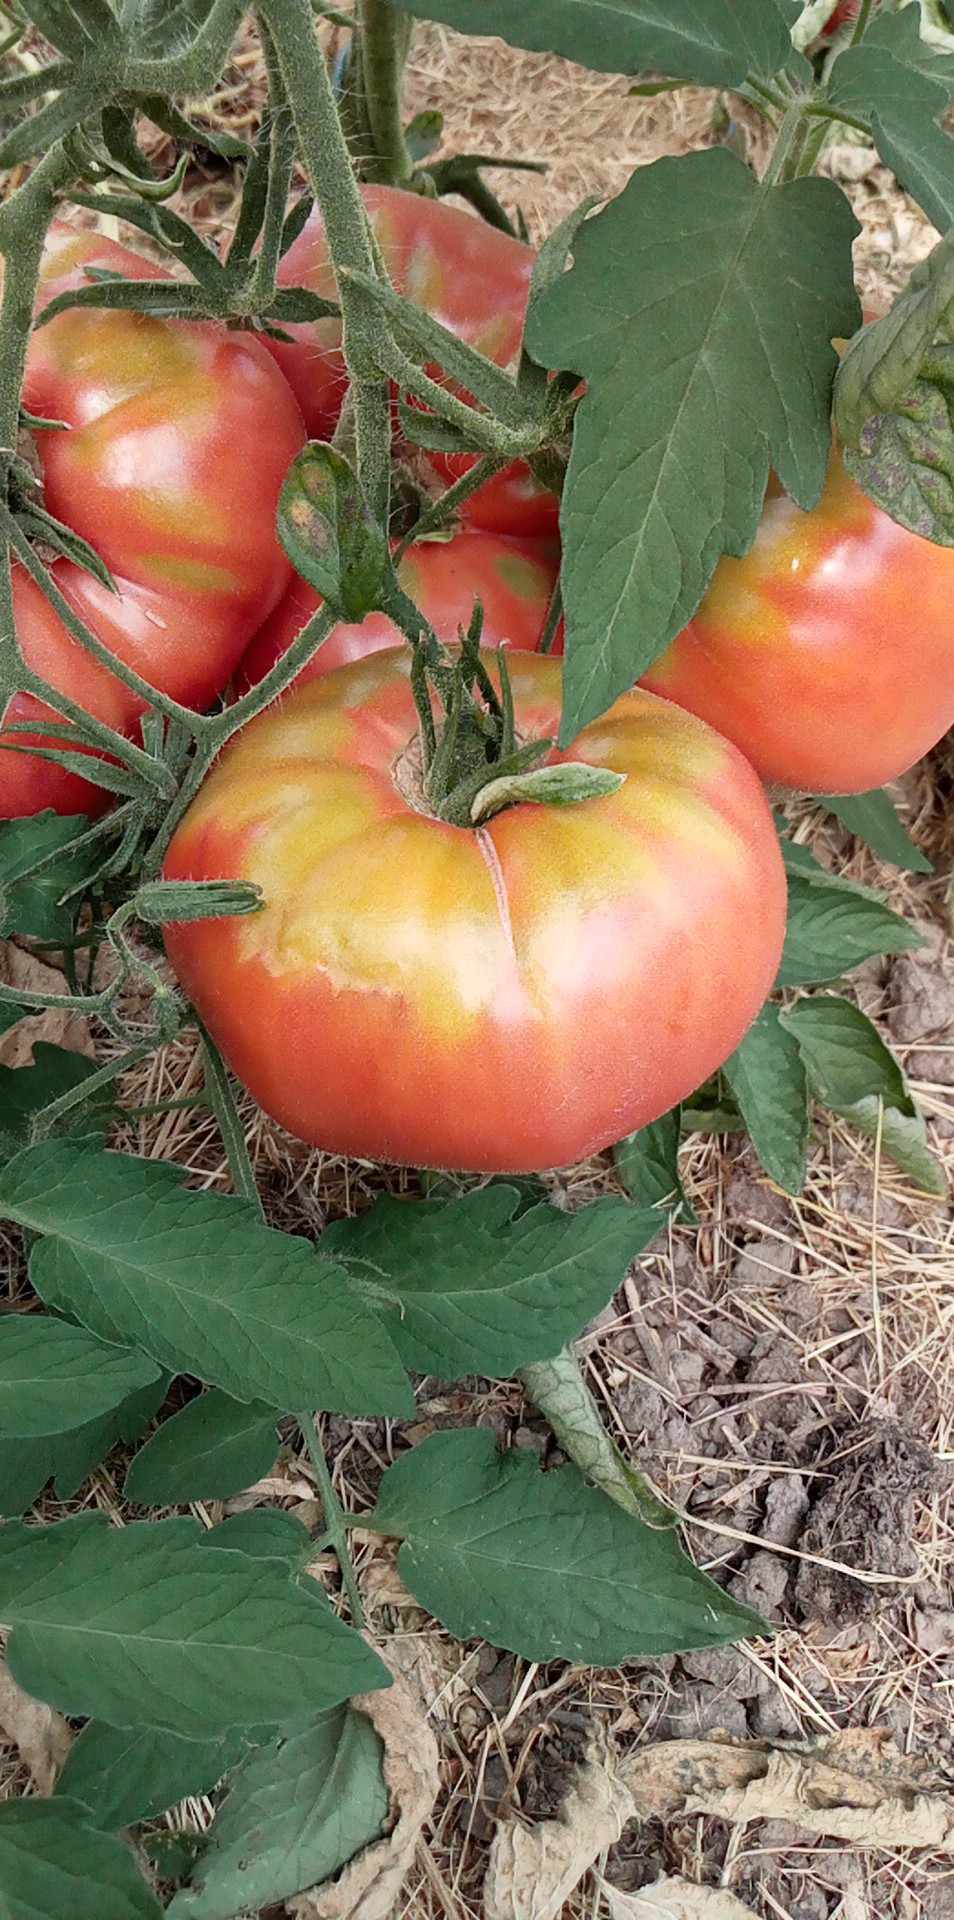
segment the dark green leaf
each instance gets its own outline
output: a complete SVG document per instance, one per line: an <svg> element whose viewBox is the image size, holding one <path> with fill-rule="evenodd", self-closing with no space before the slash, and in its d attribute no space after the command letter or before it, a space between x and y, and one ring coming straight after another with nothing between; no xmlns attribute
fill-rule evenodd
<svg viewBox="0 0 954 1920"><path fill-rule="evenodd" d="M233 1731L206 1741L186 1739L175 1733L148 1728L115 1728L95 1719L89 1722L74 1743L56 1785L55 1794L79 1801L89 1810L90 1823L102 1829L118 1829L158 1816L187 1795L209 1792L246 1753L250 1742L241 1731Z"/></svg>
<svg viewBox="0 0 954 1920"><path fill-rule="evenodd" d="M778 1008L767 1003L734 1054L725 1063L722 1071L732 1090L762 1165L786 1192L799 1193L804 1183L809 1125L809 1102L805 1072L796 1041L782 1024Z"/></svg>
<svg viewBox="0 0 954 1920"><path fill-rule="evenodd" d="M589 385L577 413L561 516L567 631L562 744L633 684L694 614L722 553L744 554L756 535L772 460L789 492L807 509L819 499L830 455L830 394L836 359L831 338L853 332L861 315L852 275L851 244L858 228L844 195L832 182L806 178L781 186L759 184L739 157L722 148L640 167L618 199L580 227L575 240L575 265L543 294L528 322L527 349L543 365L584 374Z"/></svg>
<svg viewBox="0 0 954 1920"><path fill-rule="evenodd" d="M8 1158L29 1141L31 1122L42 1109L80 1085L96 1071L96 1063L85 1056L69 1049L39 1041L33 1045L33 1064L13 1069L0 1066L0 1159ZM111 1096L106 1092L93 1104L84 1104L67 1115L67 1125L88 1135L102 1130L105 1124L105 1108Z"/></svg>
<svg viewBox="0 0 954 1920"><path fill-rule="evenodd" d="M127 1347L106 1344L83 1329L42 1313L7 1312L0 1319L0 1435L27 1438L56 1434L76 1428L78 1412L92 1421L115 1408L121 1401L158 1378L159 1368L145 1355Z"/></svg>
<svg viewBox="0 0 954 1920"><path fill-rule="evenodd" d="M5 1920L162 1920L160 1904L138 1871L131 1849L119 1838L99 1832L87 1822L85 1809L76 1803L37 1798L9 1802L0 1808L0 1912Z"/></svg>
<svg viewBox="0 0 954 1920"><path fill-rule="evenodd" d="M0 1037L8 1031L27 1015L28 1009L7 1004L0 1004Z"/></svg>
<svg viewBox="0 0 954 1920"><path fill-rule="evenodd" d="M274 1410L257 1403L243 1404L214 1389L195 1398L158 1429L132 1461L125 1480L125 1498L138 1504L175 1505L197 1500L226 1499L248 1488L268 1472L275 1460L278 1446Z"/></svg>
<svg viewBox="0 0 954 1920"><path fill-rule="evenodd" d="M390 565L387 535L374 519L348 461L330 445L311 441L295 459L286 477L279 502L278 528L284 549L298 571L348 621L359 621L373 608L379 605Z"/></svg>
<svg viewBox="0 0 954 1920"><path fill-rule="evenodd" d="M886 905L878 895L819 869L817 874L789 872L788 909L783 956L777 980L779 987L832 982L873 955L907 952L921 946L921 938L914 927Z"/></svg>
<svg viewBox="0 0 954 1920"><path fill-rule="evenodd" d="M492 1432L474 1430L439 1432L402 1457L386 1472L371 1524L402 1538L398 1567L416 1599L460 1639L483 1637L531 1660L567 1659L586 1664L615 1665L632 1656L717 1644L765 1629L758 1617L731 1600L687 1560L671 1528L650 1528L585 1481L573 1465L543 1475L525 1450L498 1453Z"/></svg>
<svg viewBox="0 0 954 1920"><path fill-rule="evenodd" d="M230 1517L202 1535L202 1545L242 1553L256 1559L280 1560L293 1570L303 1568L314 1555L313 1543L307 1528L290 1512L276 1508L256 1507Z"/></svg>
<svg viewBox="0 0 954 1920"><path fill-rule="evenodd" d="M291 1579L284 1563L208 1548L196 1523L184 1518L112 1528L101 1514L83 1514L44 1529L11 1520L0 1531L0 1617L13 1628L6 1653L11 1670L27 1691L72 1715L102 1718L114 1726L155 1726L200 1739L237 1727L275 1724L337 1704L353 1692L388 1685L387 1671L361 1638L339 1620L313 1581Z"/></svg>
<svg viewBox="0 0 954 1920"><path fill-rule="evenodd" d="M886 790L877 789L866 793L847 796L818 796L820 804L883 859L907 871L929 873L934 870L932 863L907 833Z"/></svg>
<svg viewBox="0 0 954 1920"><path fill-rule="evenodd" d="M506 1184L494 1184L449 1201L404 1201L382 1195L368 1212L327 1228L321 1245L352 1269L378 1306L404 1362L419 1371L449 1375L479 1372L502 1376L529 1362L553 1356L608 1303L631 1263L660 1228L659 1216L610 1197L570 1214L543 1203L517 1215L519 1192Z"/></svg>
<svg viewBox="0 0 954 1920"><path fill-rule="evenodd" d="M233 1776L223 1804L214 1821L191 1885L177 1895L169 1909L170 1920L228 1920L240 1910L269 1907L331 1877L357 1852L381 1836L389 1816L389 1796L382 1769L383 1746L369 1719L347 1703L325 1714L307 1726L282 1733L250 1755Z"/></svg>
<svg viewBox="0 0 954 1920"><path fill-rule="evenodd" d="M147 1424L168 1390L168 1376L163 1375L148 1387L130 1396L119 1407L70 1431L32 1439L0 1438L0 1516L16 1517L28 1510L48 1480L53 1480L60 1499L70 1499L90 1473L100 1463L118 1439L130 1445Z"/></svg>
<svg viewBox="0 0 954 1920"><path fill-rule="evenodd" d="M872 1138L880 1136L882 1148L927 1193L942 1195L947 1191L944 1175L927 1143L924 1121L909 1092L902 1069L870 1021L853 1003L833 995L803 999L780 1016L784 1026L796 1038L814 1097Z"/></svg>
<svg viewBox="0 0 954 1920"><path fill-rule="evenodd" d="M405 128L405 142L411 158L416 164L422 162L438 149L442 141L444 122L444 115L440 110L432 108L418 112Z"/></svg>
<svg viewBox="0 0 954 1920"><path fill-rule="evenodd" d="M53 942L71 937L76 904L61 908L55 903L63 893L78 885L102 859L96 849L82 848L66 853L34 874L30 872L37 862L77 837L89 825L84 815L65 817L49 811L37 815L0 823L0 936L14 932L22 937Z"/></svg>
<svg viewBox="0 0 954 1920"><path fill-rule="evenodd" d="M183 1188L180 1171L167 1164L56 1141L30 1147L0 1171L0 1210L43 1238L33 1249L30 1274L45 1303L66 1313L108 1341L139 1346L170 1371L190 1373L236 1398L261 1401L282 1410L308 1405L342 1412L404 1414L413 1408L411 1389L388 1335L339 1268L317 1256L307 1241L262 1226L245 1201Z"/></svg>
<svg viewBox="0 0 954 1920"><path fill-rule="evenodd" d="M667 1207L675 1217L692 1226L697 1225L695 1213L683 1187L678 1165L678 1156L681 1134L681 1111L678 1107L619 1142L613 1149L613 1160L625 1190L640 1207Z"/></svg>
<svg viewBox="0 0 954 1920"><path fill-rule="evenodd" d="M906 5L898 12L884 10L871 23L861 43L843 52L833 64L827 89L832 103L866 122L882 158L943 234L954 220L954 145L937 124L954 90L954 60L933 53L920 38L920 8Z"/></svg>
<svg viewBox="0 0 954 1920"><path fill-rule="evenodd" d="M498 35L513 45L533 51L550 51L598 71L631 74L646 67L706 85L731 87L739 84L750 70L768 77L791 59L792 49L784 14L772 0L683 0L676 6L672 0L514 0L483 0L478 10L473 0L391 0L392 5L408 8L421 17L442 22L468 34Z"/></svg>

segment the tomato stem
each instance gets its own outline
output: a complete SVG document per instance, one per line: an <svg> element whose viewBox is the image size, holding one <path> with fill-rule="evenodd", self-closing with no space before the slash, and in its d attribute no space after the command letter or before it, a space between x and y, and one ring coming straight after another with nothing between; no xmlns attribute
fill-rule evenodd
<svg viewBox="0 0 954 1920"><path fill-rule="evenodd" d="M374 150L364 158L362 171L368 180L407 187L414 179L415 169L405 137L402 113L402 79L412 37L412 17L398 13L384 0L356 0L360 54L360 75L364 110Z"/></svg>

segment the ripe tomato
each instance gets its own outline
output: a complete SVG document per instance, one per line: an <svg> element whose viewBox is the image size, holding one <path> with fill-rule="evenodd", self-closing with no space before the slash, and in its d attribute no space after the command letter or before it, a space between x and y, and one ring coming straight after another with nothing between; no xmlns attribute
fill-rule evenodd
<svg viewBox="0 0 954 1920"><path fill-rule="evenodd" d="M494 534L463 530L447 541L422 541L407 551L397 571L404 590L430 621L441 641L455 643L461 626L467 628L476 598L480 598L484 613L483 639L488 649L506 641L520 649L535 649L541 636L560 561L550 544L517 540ZM294 577L282 601L250 644L238 674L242 688L256 684L287 649L321 601L319 595L299 576ZM296 680L297 685L401 641L400 631L387 616L374 612L359 623L338 625Z"/></svg>
<svg viewBox="0 0 954 1920"><path fill-rule="evenodd" d="M740 747L764 779L811 791L849 794L881 786L914 763L954 724L954 644L950 613L954 594L954 553L904 529L875 505L851 479L836 451L820 505L806 514L773 481L755 544L746 557L721 560L708 594L690 624L643 679L643 684L699 715Z"/></svg>
<svg viewBox="0 0 954 1920"><path fill-rule="evenodd" d="M249 636L279 598L292 571L274 533L281 479L305 438L296 403L268 353L250 336L216 327L108 310L68 310L32 336L23 400L32 413L67 422L68 431L37 431L35 437L47 508L89 541L111 568L119 590L115 595L81 569L59 558L51 569L66 598L106 645L157 687L188 705L204 706L224 687ZM73 640L29 577L18 569L14 581L16 630L28 664L119 731L132 732L144 705ZM32 756L0 751L0 817L42 810L101 812L111 797L95 784ZM86 285L85 265L106 266L133 278L156 276L155 265L98 235L57 226L49 239L39 305L66 288ZM32 696L16 695L3 718L21 721L49 715ZM21 744L31 736L7 735Z"/></svg>
<svg viewBox="0 0 954 1920"><path fill-rule="evenodd" d="M617 792L567 808L515 805L476 830L443 824L418 809L409 776L418 737L406 647L377 654L315 681L249 724L227 747L174 837L164 871L172 879L234 878L259 883L267 904L255 916L170 926L165 938L172 965L230 1063L268 1113L300 1137L332 1151L378 1159L479 1171L537 1170L572 1163L650 1121L704 1080L737 1045L773 985L783 940L786 892L777 838L762 788L741 754L693 717L637 688L582 733L565 756L626 772ZM518 731L524 738L556 735L561 705L560 663L525 652L510 660Z"/></svg>
<svg viewBox="0 0 954 1920"><path fill-rule="evenodd" d="M396 290L432 313L447 328L502 367L514 363L520 350L535 254L530 248L449 203L385 186L371 185L362 189L374 233ZM297 396L310 436L328 439L334 430L347 382L337 320L286 326L292 340L267 342ZM460 512L465 523L500 532L552 535L558 524L558 500L535 481L524 463L518 461L473 495ZM328 298L335 298L335 284L321 214L316 210L283 260L279 277L284 285L304 285ZM427 454L421 457L448 485L473 465L476 456Z"/></svg>

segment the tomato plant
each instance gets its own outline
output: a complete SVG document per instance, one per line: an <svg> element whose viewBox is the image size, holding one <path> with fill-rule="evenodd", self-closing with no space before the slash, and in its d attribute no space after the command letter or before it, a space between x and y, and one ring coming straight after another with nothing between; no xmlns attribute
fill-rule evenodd
<svg viewBox="0 0 954 1920"><path fill-rule="evenodd" d="M546 543L514 539L465 529L448 540L419 541L404 554L397 568L400 585L426 616L440 641L453 643L469 622L477 599L483 610L482 640L487 647L508 643L519 649L535 649L542 635L558 570L558 557ZM321 596L297 575L272 615L252 641L241 663L240 679L244 686L254 685L284 655L292 641L321 604ZM394 646L401 638L400 628L385 613L369 613L361 623L340 623L298 676L298 684L378 650Z"/></svg>
<svg viewBox="0 0 954 1920"><path fill-rule="evenodd" d="M276 1911L321 1881L344 1912L352 1878L394 1903L438 1767L428 1722L374 1701L391 1683L384 1607L364 1614L365 1570L382 1535L416 1604L458 1638L484 1638L526 1660L621 1665L772 1630L735 1596L738 1538L711 1580L686 1557L672 1513L613 1442L572 1349L663 1228L725 1237L682 1136L744 1134L780 1194L802 1192L817 1105L873 1144L873 1202L890 1159L924 1203L946 1191L917 1102L881 1031L841 985L854 966L918 947L918 930L875 892L831 871L769 805L761 778L824 789L866 786L922 753L950 721L954 691L945 599L954 541L954 151L944 121L954 97L954 44L946 5L861 6L820 49L823 3L625 0L356 0L352 15L303 0L13 0L0 61L0 635L0 1030L27 1065L0 1067L0 1217L13 1262L0 1343L0 1599L13 1719L26 1709L37 1790L0 1806L0 1911L140 1920ZM713 114L713 142L641 165L612 197L575 208L534 254L485 176L488 156L447 152L439 112L404 123L401 86L416 15L593 67L614 91L704 86L762 119L759 172ZM822 150L842 128L872 143L943 237L883 318L863 326L852 261L857 222ZM419 1434L414 1379L434 1383L505 1381L500 1422L535 1404L566 1458L556 1469L482 1428ZM315 1412L391 1424L343 1510ZM881 792L829 803L837 820L914 874L931 870ZM312 1156L251 1118L235 1081L304 1143L363 1160L342 1219ZM201 1848L156 1827L166 1809L212 1795ZM227 131L216 116L260 55L261 88ZM414 1754L415 1797L396 1805L394 1756L395 1726ZM97 1513L90 1476L129 1464L121 1498ZM78 1055L23 1023L47 1013L96 1053ZM881 1317L874 1311L871 1377L890 1383ZM825 1210L826 1155L814 1154L813 1203Z"/></svg>
<svg viewBox="0 0 954 1920"><path fill-rule="evenodd" d="M394 286L464 341L503 367L514 364L520 349L534 263L532 248L444 202L386 186L367 186L363 194L372 232ZM268 343L295 391L310 434L320 438L331 437L348 384L338 322L328 319L287 329L292 339ZM538 483L524 462L515 462L469 497L460 508L465 521L488 530L533 535L552 534L556 529L559 503L553 494ZM318 294L332 296L335 288L334 269L322 214L316 209L284 257L279 277L287 284L302 283ZM422 458L447 485L472 470L477 456L429 451Z"/></svg>
<svg viewBox="0 0 954 1920"><path fill-rule="evenodd" d="M166 863L167 878L200 881L216 877L267 885L270 907L250 921L203 922L166 931L172 964L229 1060L268 1111L304 1139L358 1156L480 1171L541 1169L580 1159L667 1110L732 1052L766 996L777 970L784 928L784 878L770 813L748 765L717 736L641 691L622 700L563 756L627 775L618 792L563 809L541 804L505 809L476 831L422 815L404 777L416 734L406 652L400 649L321 680L249 728L224 756L175 836ZM510 663L518 736L551 735L559 719L560 665L524 653Z"/></svg>
<svg viewBox="0 0 954 1920"><path fill-rule="evenodd" d="M47 510L92 545L113 575L114 587L65 557L54 561L53 578L68 605L109 650L156 687L188 706L204 707L223 689L251 633L278 598L291 572L273 529L281 478L304 437L296 405L260 344L250 337L143 313L72 308L34 332L26 365L23 400L33 415L64 424L33 433ZM146 708L145 700L81 650L37 584L18 566L13 581L14 619L25 663L99 719L127 734ZM0 751L0 816L25 815L53 806L63 813L97 812L109 793L70 768L32 755ZM89 268L136 280L154 272L145 258L96 234L58 226L51 233L39 278L39 311L60 294L87 285ZM49 705L24 691L7 705L6 722L51 718ZM0 734L5 745L50 744L47 736ZM235 448L255 444L255 460L236 460Z"/></svg>

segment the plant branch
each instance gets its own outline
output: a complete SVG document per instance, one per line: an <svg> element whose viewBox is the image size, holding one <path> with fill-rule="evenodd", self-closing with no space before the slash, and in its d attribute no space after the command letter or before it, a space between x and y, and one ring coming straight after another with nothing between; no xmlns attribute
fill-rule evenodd
<svg viewBox="0 0 954 1920"><path fill-rule="evenodd" d="M314 1472L323 1506L327 1538L337 1556L354 1626L362 1629L366 1623L365 1612L347 1538L347 1520L334 1489L324 1450L316 1430L314 1415L304 1411L296 1416Z"/></svg>
<svg viewBox="0 0 954 1920"><path fill-rule="evenodd" d="M383 0L358 0L357 15L361 53L360 66L365 112L373 147L363 169L368 179L405 187L413 179L415 170L405 137L402 114L402 79L410 42L410 18L399 14Z"/></svg>

